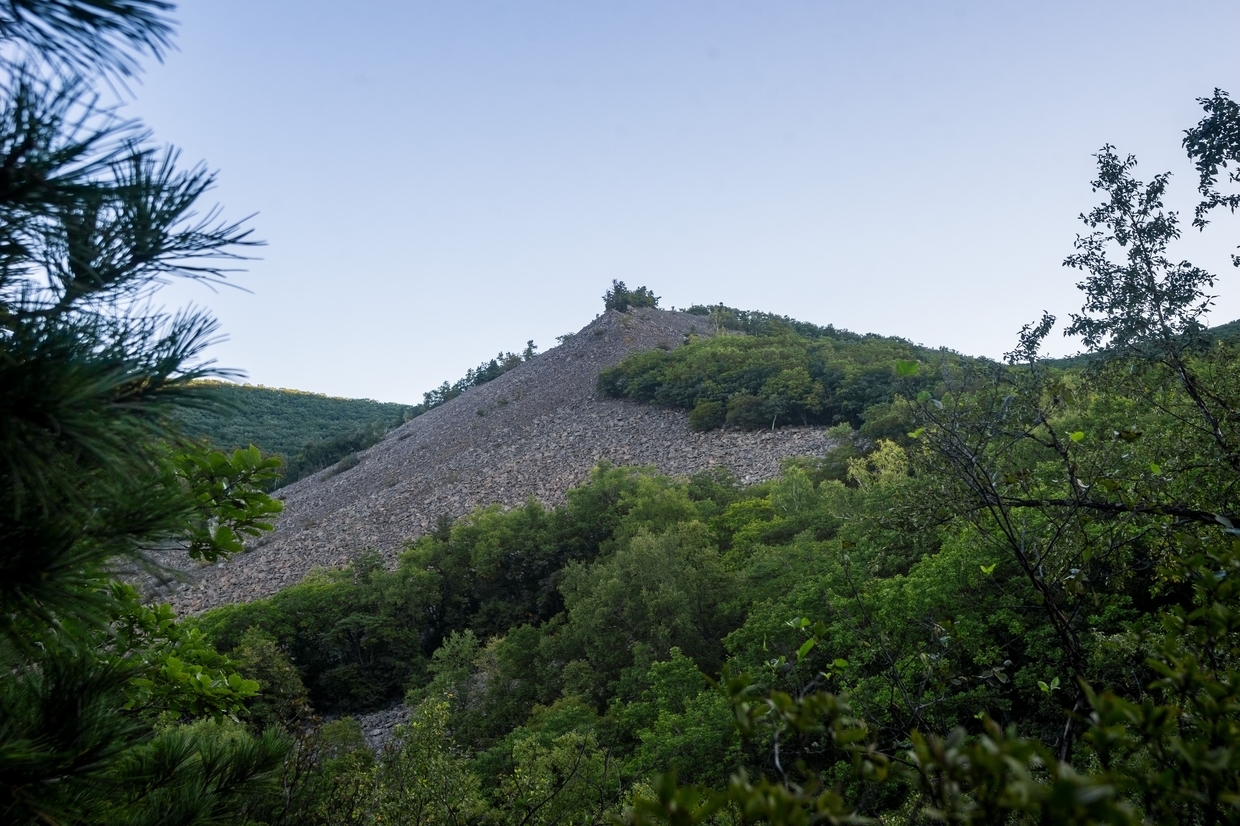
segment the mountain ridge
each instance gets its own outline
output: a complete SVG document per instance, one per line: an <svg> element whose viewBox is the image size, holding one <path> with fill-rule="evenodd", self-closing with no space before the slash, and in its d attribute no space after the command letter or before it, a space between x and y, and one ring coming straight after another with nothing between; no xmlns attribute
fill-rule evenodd
<svg viewBox="0 0 1240 826"><path fill-rule="evenodd" d="M682 477L715 467L728 468L741 482L752 483L776 476L786 458L821 454L834 442L823 427L786 427L778 430L693 432L683 413L600 397L595 387L599 371L640 350L678 347L690 333L710 334L701 316L637 307L626 313L607 311L560 345L390 431L381 442L357 454L356 465L344 463L300 480L278 491L286 506L274 532L228 562L196 570L168 596L181 613L194 613L217 605L263 597L299 581L314 568L343 566L368 547L379 551L390 563L408 542L432 530L441 519L454 519L485 505L515 506L532 497L548 505L562 500L566 490L584 482L598 462L653 466L663 473Z"/></svg>

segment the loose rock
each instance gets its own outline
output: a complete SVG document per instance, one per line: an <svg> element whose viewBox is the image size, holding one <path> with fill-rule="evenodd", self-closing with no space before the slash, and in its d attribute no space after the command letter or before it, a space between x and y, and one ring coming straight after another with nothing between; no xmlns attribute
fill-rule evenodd
<svg viewBox="0 0 1240 826"><path fill-rule="evenodd" d="M364 548L375 548L391 563L406 544L432 529L443 518L454 519L484 505L516 506L532 497L548 506L563 501L565 492L583 482L601 459L617 465L648 465L673 476L687 476L711 467L726 467L744 484L774 478L786 457L822 454L832 444L824 428L784 428L774 431L693 433L683 412L601 398L594 388L600 371L636 351L679 344L690 331L707 333L701 316L640 308L627 313L607 312L563 344L395 429L384 440L359 455L358 465L334 474L333 468L297 482L278 492L286 506L275 531L226 564L189 571L189 585L160 595L182 613L195 613L214 606L264 597L301 580L312 568L344 566Z"/></svg>

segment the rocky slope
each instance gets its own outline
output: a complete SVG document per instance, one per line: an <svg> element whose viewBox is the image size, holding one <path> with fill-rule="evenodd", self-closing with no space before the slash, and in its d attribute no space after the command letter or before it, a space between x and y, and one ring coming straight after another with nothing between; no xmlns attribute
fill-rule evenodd
<svg viewBox="0 0 1240 826"><path fill-rule="evenodd" d="M361 462L344 470L330 469L280 490L286 506L275 531L248 552L220 565L195 571L169 597L181 612L195 612L217 605L263 597L296 582L314 567L343 565L364 548L376 548L391 560L408 541L432 529L440 518L454 518L491 503L513 506L532 496L549 505L561 500L566 490L581 483L597 463L653 465L667 474L687 475L715 466L725 466L745 483L773 477L786 457L821 453L830 441L821 428L787 428L772 432L692 432L684 414L600 398L594 388L599 371L637 350L677 347L691 330L705 331L704 318L678 313L641 308L626 314L607 312L560 346L396 429L383 441L358 456Z"/></svg>

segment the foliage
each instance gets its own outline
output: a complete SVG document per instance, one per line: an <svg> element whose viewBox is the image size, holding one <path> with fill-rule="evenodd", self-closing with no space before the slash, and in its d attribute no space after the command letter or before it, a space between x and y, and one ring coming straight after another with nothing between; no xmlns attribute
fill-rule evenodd
<svg viewBox="0 0 1240 826"><path fill-rule="evenodd" d="M132 586L112 583L117 610L113 615L105 633L96 631L93 648L97 653L106 654L118 668L133 666L136 675L130 679L126 709L145 713L158 712L164 717L193 719L204 716L234 715L245 708L245 702L257 692L259 685L237 673L229 659L214 650L199 631L179 623L168 605L145 606Z"/></svg>
<svg viewBox="0 0 1240 826"><path fill-rule="evenodd" d="M929 495L902 514L966 524L977 546L995 555L970 578L1023 592L1022 645L1009 641L1004 662L972 678L990 683L979 732L927 713L972 682L954 658L980 629L962 624L962 610L928 613L938 645L920 648L921 689L897 657L919 650L887 630L862 641L888 649L889 683L912 718L909 744L895 743L856 717L825 688L834 675L821 671L794 696L771 691L758 704L747 697L747 680L728 682L742 731L762 722L774 728L774 739L800 742L845 723L849 741L834 770L801 757L794 773L751 786L739 773L724 794L706 795L665 778L655 797L630 809L631 821L696 822L729 805L778 822L849 821L866 813L862 801L891 776L925 817L956 822L1233 822L1239 799L1233 755L1240 730L1235 662L1240 600L1233 581L1240 547L1231 510L1239 466L1233 416L1237 402L1235 346L1199 335L1213 275L1164 254L1179 232L1175 216L1161 206L1167 175L1146 186L1130 176L1136 161L1121 160L1108 145L1099 154L1098 189L1109 199L1082 219L1095 231L1080 239L1066 265L1084 270L1085 307L1068 329L1100 356L1089 373L1069 378L1041 365L1037 350L1055 322L1050 316L1025 327L1011 359L1025 368L962 369L936 394L923 390L916 395L916 488ZM1225 140L1218 93L1186 144L1200 159L1202 134ZM797 663L837 637L830 625L795 622L809 636L797 651ZM1068 679L1024 677L1036 649ZM1059 728L1035 708L1034 685L1045 700L1058 700ZM901 754L908 768L888 775L883 754ZM887 598L861 615L866 626L893 604ZM1203 174L1203 211L1219 204ZM910 379L919 364L897 366ZM847 675L857 663L836 660Z"/></svg>
<svg viewBox="0 0 1240 826"><path fill-rule="evenodd" d="M520 354L502 351L494 358L468 370L464 377L452 383L446 381L437 388L424 394L424 402L415 409L414 416L445 403L462 394L469 389L486 383L521 365L525 361L532 359L536 354L537 349L532 340L527 342L525 350Z"/></svg>
<svg viewBox="0 0 1240 826"><path fill-rule="evenodd" d="M181 408L175 415L187 434L194 438L204 438L224 452L256 445L265 455L279 457L283 462L283 473L277 484L286 484L330 466L349 453L364 449L378 442L387 432L416 415L416 407L361 399L341 399L313 393L223 382L203 382L219 403L211 408Z"/></svg>
<svg viewBox="0 0 1240 826"><path fill-rule="evenodd" d="M25 0L0 10L0 155L5 173L0 179L0 456L0 670L0 819L7 823L171 823L247 821L258 801L270 792L288 745L281 734L232 731L221 721L240 710L256 689L196 631L179 625L167 606L145 606L133 588L115 583L120 572L159 571L149 552L178 550L207 561L239 549L240 538L263 530L280 505L257 489L274 468L250 450L228 456L198 448L176 428L175 408L211 404L210 391L194 382L213 373L200 359L216 325L203 311L153 311L152 293L172 276L219 283L252 241L248 230L197 204L215 179L203 166L181 168L176 150L153 147L143 129L100 104L81 74L119 79L136 71L136 55L163 53L171 35L170 6L155 0Z"/></svg>
<svg viewBox="0 0 1240 826"><path fill-rule="evenodd" d="M198 508L198 517L190 523L188 538L188 552L191 558L213 559L222 554L238 553L244 550L244 537L255 537L273 529L272 518L282 511L283 504L262 492L262 488L279 475L279 459L263 458L259 450L251 446L247 449L236 449L230 457L219 451L193 451L180 454L173 460Z"/></svg>
<svg viewBox="0 0 1240 826"><path fill-rule="evenodd" d="M627 312L631 308L641 308L645 307L654 308L658 306L659 297L646 287L642 286L634 290L628 289L623 281L613 280L611 289L607 291L603 297L605 310L615 310L619 312Z"/></svg>
<svg viewBox="0 0 1240 826"><path fill-rule="evenodd" d="M1199 191L1202 199L1195 211L1194 226L1205 228L1209 211L1224 205L1233 214L1240 205L1240 193L1223 193L1218 190L1218 176L1230 163L1238 166L1227 174L1228 183L1240 184L1240 107L1225 91L1216 88L1211 98L1198 98L1206 114L1196 126L1186 131L1183 143L1199 174ZM1240 267L1240 257L1233 256L1233 263Z"/></svg>
<svg viewBox="0 0 1240 826"><path fill-rule="evenodd" d="M699 432L712 430L721 427L726 423L727 409L721 401L708 399L697 402L691 411L689 417L689 422L692 429Z"/></svg>
<svg viewBox="0 0 1240 826"><path fill-rule="evenodd" d="M721 305L693 305L684 311L688 314L707 318L713 332L730 331L752 336L782 335L788 333L809 339L827 338L839 341L859 341L867 336L836 328L832 325L822 326L760 311L749 311Z"/></svg>
<svg viewBox="0 0 1240 826"><path fill-rule="evenodd" d="M702 822L1220 823L1237 821L1240 738L1240 537L1234 495L1240 480L1240 350L1199 327L1212 276L1170 256L1177 221L1161 207L1166 176L1147 185L1132 179L1134 165L1107 147L1100 153L1097 187L1106 197L1068 264L1081 270L1085 306L1070 325L1095 354L1087 369L1061 370L1038 357L1053 317L1026 325L1007 365L929 353L902 342L786 328L780 319L706 309L718 332L752 324L757 334L696 340L677 353L643 355L606 379L634 397L732 419L735 425L780 397L804 400L829 365L844 378L823 388L823 408L850 379L860 382L859 434L846 417L830 454L788 464L777 480L744 488L720 472L677 481L636 469L601 467L558 507L486 508L410 546L392 572L368 556L264 602L212 611L197 626L226 653L244 661L243 638L288 654L320 712L371 706L404 687L423 729L409 733L375 764L360 758L320 772L299 794L352 823L427 816L521 823ZM364 661L372 668L339 696L314 688L338 664ZM1231 111L1216 94L1197 137L1224 142L1230 131L1211 119Z"/></svg>
<svg viewBox="0 0 1240 826"><path fill-rule="evenodd" d="M569 731L556 737L547 744L532 736L518 740L512 750L513 772L501 780L498 798L502 802L500 812L504 822L551 826L562 823L605 824L615 809L615 769L606 752L599 747L592 732Z"/></svg>
<svg viewBox="0 0 1240 826"><path fill-rule="evenodd" d="M285 762L281 778L281 796L268 799L263 815L269 824L308 826L357 826L373 822L373 804L376 775L376 760L356 720L347 717L312 727L300 727L295 734L295 745Z"/></svg>
<svg viewBox="0 0 1240 826"><path fill-rule="evenodd" d="M311 717L308 694L299 673L274 638L253 627L243 635L233 651L233 663L239 675L243 675L254 683L258 696L250 699L244 710L246 719L254 730L259 732L270 729L275 730L298 731Z"/></svg>
<svg viewBox="0 0 1240 826"><path fill-rule="evenodd" d="M690 424L703 431L724 425L744 429L773 428L781 424L862 426L871 407L889 404L903 387L892 365L898 360L929 358L952 364L960 360L950 353L935 354L899 339L854 335L764 316L743 326L756 333L695 338L673 351L654 350L635 354L601 373L597 385L604 395L690 411ZM913 383L917 389L934 386L934 378L928 374Z"/></svg>
<svg viewBox="0 0 1240 826"><path fill-rule="evenodd" d="M288 748L285 738L273 731L256 736L221 722L205 721L192 726L160 732L148 742L129 750L104 779L109 802L98 810L87 813L84 822L104 824L217 822L235 817L245 824L277 793L276 777Z"/></svg>
<svg viewBox="0 0 1240 826"><path fill-rule="evenodd" d="M739 621L733 603L737 590L734 577L725 568L702 523L688 520L660 535L638 534L610 555L589 565L575 564L567 568L561 588L564 594L566 622L562 637L566 646L588 663L593 682L587 688L596 696L607 697L632 661L632 650L639 645L647 657L666 658L675 647L709 670L716 670L723 662L722 636Z"/></svg>
<svg viewBox="0 0 1240 826"><path fill-rule="evenodd" d="M377 776L376 813L380 822L418 824L453 824L469 820L486 810L478 780L469 769L467 760L456 751L447 728L448 717L446 701L427 701L415 708L410 722L397 727L393 734L393 742L386 747L380 757Z"/></svg>
<svg viewBox="0 0 1240 826"><path fill-rule="evenodd" d="M431 575L408 570L392 573L383 571L376 556L364 556L353 570L321 574L265 600L223 607L195 621L222 651L233 652L256 632L277 642L296 668L314 707L326 711L365 711L380 707L403 694L405 683L423 668L425 600L418 586Z"/></svg>

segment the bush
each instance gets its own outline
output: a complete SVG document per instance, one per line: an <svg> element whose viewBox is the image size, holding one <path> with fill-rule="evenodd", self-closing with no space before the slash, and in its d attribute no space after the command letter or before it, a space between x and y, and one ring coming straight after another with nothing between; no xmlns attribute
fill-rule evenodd
<svg viewBox="0 0 1240 826"><path fill-rule="evenodd" d="M257 628L251 628L243 634L232 654L239 673L258 682L260 694L248 704L247 721L255 732L259 733L268 728L278 727L287 731L294 731L305 722L310 713L308 694L298 672L274 637Z"/></svg>
<svg viewBox="0 0 1240 826"><path fill-rule="evenodd" d="M726 418L726 410L722 402L711 400L702 400L691 411L689 418L690 426L696 431L708 431L722 427Z"/></svg>
<svg viewBox="0 0 1240 826"><path fill-rule="evenodd" d="M324 475L324 479L334 476L347 471L357 466L361 463L361 459L356 452L351 452L330 468Z"/></svg>
<svg viewBox="0 0 1240 826"><path fill-rule="evenodd" d="M761 398L766 408L746 424L728 423L747 428L848 424L857 429L866 421L867 411L875 405L892 402L897 392L914 394L935 389L940 382L938 369L926 369L910 379L897 377L893 365L900 360L922 361L928 365L957 363L962 359L948 352L931 352L898 338L809 336L789 327L777 332L697 338L672 351L654 350L639 352L600 372L596 387L602 395L693 412L701 402L720 402L725 408L740 395ZM751 401L740 401L739 406L753 406ZM708 408L699 413L709 421Z"/></svg>
<svg viewBox="0 0 1240 826"><path fill-rule="evenodd" d="M654 308L658 306L659 297L643 285L635 290L629 290L622 281L613 280L611 289L603 296L605 304L605 310L616 310L620 312L626 312L633 307L649 307Z"/></svg>
<svg viewBox="0 0 1240 826"><path fill-rule="evenodd" d="M738 394L729 401L726 414L726 422L728 426L748 430L760 429L770 425L771 419L767 411L767 406L759 396L746 394Z"/></svg>

